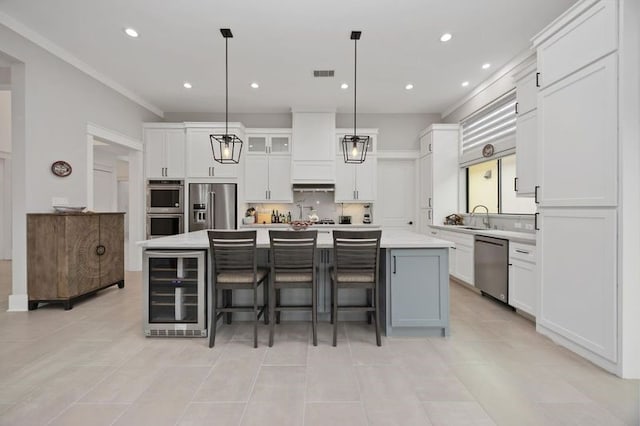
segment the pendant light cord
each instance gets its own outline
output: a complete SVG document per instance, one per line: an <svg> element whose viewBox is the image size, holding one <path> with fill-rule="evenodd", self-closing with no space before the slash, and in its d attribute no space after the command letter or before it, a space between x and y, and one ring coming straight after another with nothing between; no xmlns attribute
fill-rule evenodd
<svg viewBox="0 0 640 426"><path fill-rule="evenodd" d="M357 39L355 39L354 42L354 138L357 133L356 131L357 127L356 124L357 116L356 111L357 89Z"/></svg>
<svg viewBox="0 0 640 426"><path fill-rule="evenodd" d="M228 38L225 38L225 142L229 143L228 142Z"/></svg>

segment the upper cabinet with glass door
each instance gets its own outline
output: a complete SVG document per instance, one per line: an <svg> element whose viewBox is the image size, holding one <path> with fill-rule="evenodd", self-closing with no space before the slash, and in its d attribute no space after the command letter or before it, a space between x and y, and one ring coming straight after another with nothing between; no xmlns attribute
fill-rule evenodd
<svg viewBox="0 0 640 426"><path fill-rule="evenodd" d="M247 153L264 154L280 154L287 155L291 153L291 129L247 129Z"/></svg>

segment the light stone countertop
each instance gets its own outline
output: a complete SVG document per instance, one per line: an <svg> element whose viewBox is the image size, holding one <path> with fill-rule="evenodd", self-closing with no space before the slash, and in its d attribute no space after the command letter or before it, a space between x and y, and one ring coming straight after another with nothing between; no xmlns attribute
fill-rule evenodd
<svg viewBox="0 0 640 426"><path fill-rule="evenodd" d="M454 243L410 231L393 229L382 230L381 248L442 248L455 247ZM206 230L198 231L141 241L137 243L140 247L150 249L202 249L209 248L209 243ZM333 248L333 243L332 234L330 229L323 229L318 232L317 248ZM269 237L267 229L257 229L257 248L269 248Z"/></svg>
<svg viewBox="0 0 640 426"><path fill-rule="evenodd" d="M536 245L536 234L534 233L486 229L464 229L463 227L454 225L432 225L429 227L441 230L475 235L481 235L491 237L507 239L513 242Z"/></svg>

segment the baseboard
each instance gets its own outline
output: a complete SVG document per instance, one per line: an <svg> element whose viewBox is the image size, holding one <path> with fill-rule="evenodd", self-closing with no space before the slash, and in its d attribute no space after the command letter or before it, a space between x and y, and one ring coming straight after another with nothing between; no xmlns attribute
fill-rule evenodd
<svg viewBox="0 0 640 426"><path fill-rule="evenodd" d="M621 376L620 367L619 365L603 358L580 346L551 330L537 323L536 326L536 331L541 334L548 337L555 343L562 346L599 367L617 376Z"/></svg>
<svg viewBox="0 0 640 426"><path fill-rule="evenodd" d="M28 294L15 294L17 295L11 294L13 295L9 295L8 306L8 312L21 312L28 311Z"/></svg>

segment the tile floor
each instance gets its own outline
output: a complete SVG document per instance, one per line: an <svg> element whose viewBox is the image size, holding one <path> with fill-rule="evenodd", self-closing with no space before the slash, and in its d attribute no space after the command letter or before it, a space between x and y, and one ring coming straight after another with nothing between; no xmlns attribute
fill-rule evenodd
<svg viewBox="0 0 640 426"><path fill-rule="evenodd" d="M338 348L330 347L330 324L321 324L317 348L310 344L310 326L305 323L284 323L278 327L274 348L266 347L267 329L261 325L259 349L252 349L250 325L239 323L220 327L216 347L208 350L206 339L151 339L142 337L140 273L127 274L126 289L111 288L78 304L68 313L57 307L44 307L30 313L7 313L7 296L10 291L10 262L0 262L0 425L8 425L308 425L635 425L639 424L639 382L620 380L536 334L532 323L456 284L451 285L452 336L448 338L409 339L385 338L381 348L376 347L373 333L365 323L341 324Z"/></svg>

